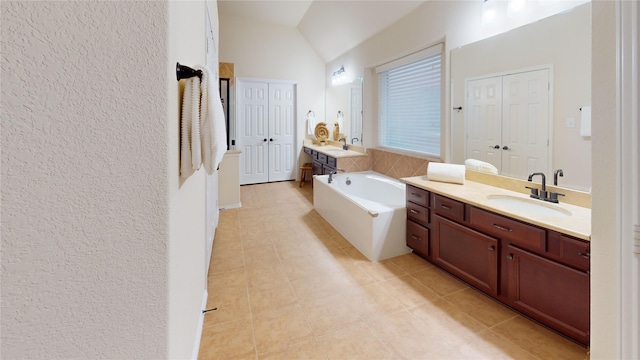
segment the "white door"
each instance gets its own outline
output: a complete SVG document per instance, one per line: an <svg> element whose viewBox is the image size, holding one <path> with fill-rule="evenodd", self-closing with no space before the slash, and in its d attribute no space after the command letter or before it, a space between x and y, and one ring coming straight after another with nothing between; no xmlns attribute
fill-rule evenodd
<svg viewBox="0 0 640 360"><path fill-rule="evenodd" d="M467 120L466 157L488 162L496 166L502 175L526 179L529 173L536 171L548 172L548 162L549 124L550 82L548 69L531 71L467 81Z"/></svg>
<svg viewBox="0 0 640 360"><path fill-rule="evenodd" d="M352 86L350 89L351 94L350 109L350 118L351 124L350 135L351 139L347 139L347 142L357 145L361 145L362 131L362 86L354 87Z"/></svg>
<svg viewBox="0 0 640 360"><path fill-rule="evenodd" d="M488 162L500 169L502 158L501 154L502 118L502 77L491 77L485 79L475 80L467 82L467 106L469 117L467 123L467 133L466 158L476 159Z"/></svg>
<svg viewBox="0 0 640 360"><path fill-rule="evenodd" d="M503 77L503 108L502 131L502 175L520 178L526 178L531 172L540 171L547 172L548 164L549 112L549 70L540 70L509 75Z"/></svg>
<svg viewBox="0 0 640 360"><path fill-rule="evenodd" d="M244 82L238 82L238 88L237 135L238 146L241 151L241 167L240 185L247 184L268 182L269 173L268 172L268 106L269 102L268 97L268 84L260 82Z"/></svg>
<svg viewBox="0 0 640 360"><path fill-rule="evenodd" d="M295 178L295 113L295 84L286 84L238 80L237 113L237 145L242 151L241 156L241 168L240 185L262 183L273 181L290 180Z"/></svg>
<svg viewBox="0 0 640 360"><path fill-rule="evenodd" d="M294 97L295 97L293 84L269 84L269 121L268 130L269 134L268 157L268 181L275 181L290 180L295 178L294 165L295 165L294 150L294 122L295 114Z"/></svg>

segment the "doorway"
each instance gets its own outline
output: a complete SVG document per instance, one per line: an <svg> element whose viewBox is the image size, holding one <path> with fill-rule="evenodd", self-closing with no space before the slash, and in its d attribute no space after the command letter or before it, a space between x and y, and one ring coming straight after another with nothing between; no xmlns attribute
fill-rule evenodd
<svg viewBox="0 0 640 360"><path fill-rule="evenodd" d="M238 79L237 85L236 140L238 147L242 152L240 158L240 185L262 183L295 179L295 141L297 110L297 84L283 81L245 80Z"/></svg>

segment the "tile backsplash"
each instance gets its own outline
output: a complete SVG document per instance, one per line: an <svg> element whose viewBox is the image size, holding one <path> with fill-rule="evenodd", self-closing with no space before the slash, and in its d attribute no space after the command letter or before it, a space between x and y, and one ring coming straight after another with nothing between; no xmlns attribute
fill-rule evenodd
<svg viewBox="0 0 640 360"><path fill-rule="evenodd" d="M406 155L402 155L378 149L373 149L369 148L367 151L367 156L339 158L337 160L337 167L343 169L347 172L352 172L372 170L390 177L398 179L406 177L426 175L428 160Z"/></svg>

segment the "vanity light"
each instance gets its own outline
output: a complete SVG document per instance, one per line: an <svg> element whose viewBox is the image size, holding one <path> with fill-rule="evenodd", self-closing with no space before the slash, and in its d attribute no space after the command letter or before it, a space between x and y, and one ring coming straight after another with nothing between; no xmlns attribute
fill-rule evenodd
<svg viewBox="0 0 640 360"><path fill-rule="evenodd" d="M497 13L497 0L483 0L482 11L482 23L485 24L491 23L496 17Z"/></svg>
<svg viewBox="0 0 640 360"><path fill-rule="evenodd" d="M332 85L338 85L342 84L346 82L346 74L343 66L341 66L341 68L333 73L332 76Z"/></svg>

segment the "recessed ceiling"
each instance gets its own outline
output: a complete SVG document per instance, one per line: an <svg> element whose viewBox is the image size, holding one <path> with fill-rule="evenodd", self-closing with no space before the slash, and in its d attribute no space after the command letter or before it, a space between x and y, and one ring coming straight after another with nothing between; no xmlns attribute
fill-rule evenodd
<svg viewBox="0 0 640 360"><path fill-rule="evenodd" d="M247 1L243 0L218 0L218 11L221 16L229 16L250 18L298 29L318 54L325 62L329 62L384 29L420 6L426 0L398 0L392 1L376 0L366 1L338 0L304 0L286 1L264 0Z"/></svg>

